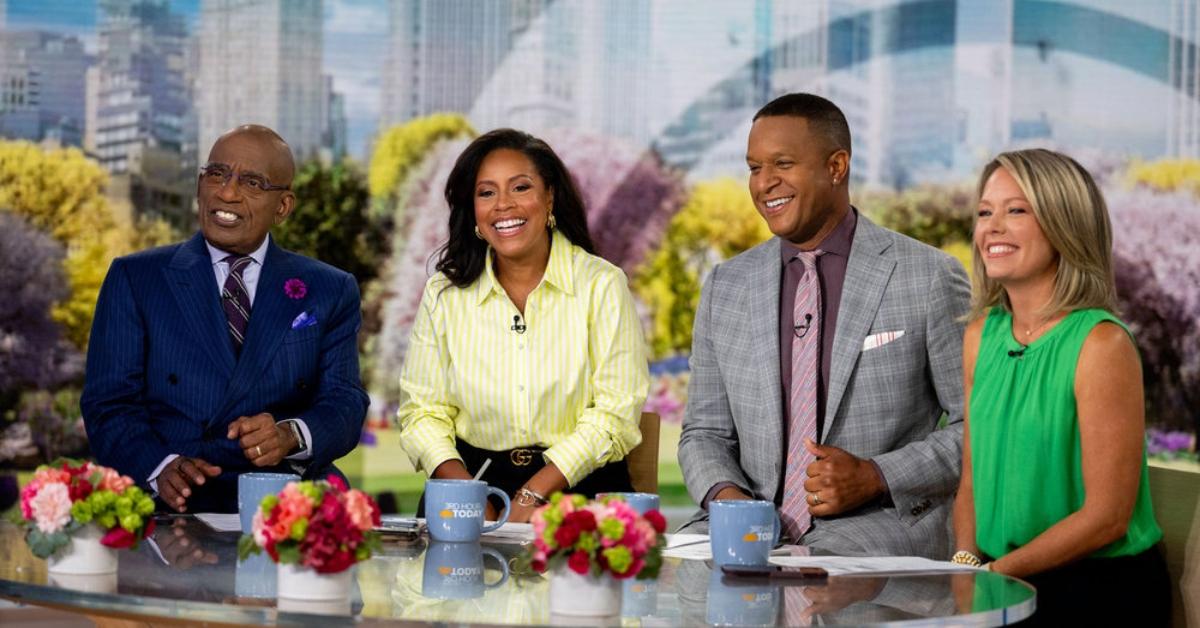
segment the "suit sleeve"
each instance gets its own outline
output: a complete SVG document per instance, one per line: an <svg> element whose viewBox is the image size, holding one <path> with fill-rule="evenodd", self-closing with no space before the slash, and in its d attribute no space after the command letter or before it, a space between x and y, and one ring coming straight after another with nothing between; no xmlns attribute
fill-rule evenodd
<svg viewBox="0 0 1200 628"><path fill-rule="evenodd" d="M749 483L740 465L740 447L738 437L712 339L712 307L719 265L710 274L702 290L700 303L694 323L687 402L678 451L678 458L690 496L697 503L703 503L711 488L719 483L728 482L740 487L749 487Z"/></svg>
<svg viewBox="0 0 1200 628"><path fill-rule="evenodd" d="M85 382L81 400L81 409L92 453L100 464L114 468L146 487L150 475L166 456L173 453L151 427L151 418L143 401L146 387L146 326L134 296L126 264L120 259L114 261L101 288L94 315L87 357Z"/></svg>
<svg viewBox="0 0 1200 628"><path fill-rule="evenodd" d="M323 335L320 359L320 384L312 405L298 417L304 420L312 435L312 459L308 463L309 468L322 469L330 467L334 461L350 452L359 442L368 404L368 398L361 383L358 359L357 339L362 320L359 289L352 275L344 274L339 298L332 312L328 331Z"/></svg>
<svg viewBox="0 0 1200 628"><path fill-rule="evenodd" d="M961 447L963 420L962 357L963 317L968 310L970 291L964 268L954 258L943 256L937 260L936 273L927 298L926 327L927 377L946 416L946 426L932 432L925 438L874 458L884 475L893 501L902 520L914 517L928 510L928 499L950 497L957 488L961 464Z"/></svg>

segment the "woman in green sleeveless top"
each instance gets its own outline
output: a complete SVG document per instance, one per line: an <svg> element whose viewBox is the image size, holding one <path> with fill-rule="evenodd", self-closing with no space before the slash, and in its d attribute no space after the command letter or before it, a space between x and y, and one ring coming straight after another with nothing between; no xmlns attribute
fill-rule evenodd
<svg viewBox="0 0 1200 628"><path fill-rule="evenodd" d="M967 408L961 480L953 514L958 561L1025 579L1039 589L1034 623L1049 625L1127 623L1164 625L1170 616L1170 587L1158 542L1162 535L1152 513L1144 448L1144 398L1140 360L1130 330L1113 314L1116 299L1112 266L1112 231L1105 203L1092 177L1073 159L1044 149L1005 152L986 166L979 181L979 204L974 236L973 311L964 338L964 379Z"/></svg>

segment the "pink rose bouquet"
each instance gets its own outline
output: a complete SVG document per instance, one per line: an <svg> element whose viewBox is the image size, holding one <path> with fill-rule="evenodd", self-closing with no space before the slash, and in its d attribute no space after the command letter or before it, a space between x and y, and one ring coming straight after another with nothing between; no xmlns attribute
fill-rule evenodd
<svg viewBox="0 0 1200 628"><path fill-rule="evenodd" d="M138 541L153 532L154 523L151 517L154 510L154 500L127 476L122 476L113 469L84 461L60 460L48 465L41 465L20 493L20 514L27 530L26 541L34 555L45 560L68 544L73 533L88 524L94 523L106 533L100 540L103 545L117 549L135 547Z"/></svg>
<svg viewBox="0 0 1200 628"><path fill-rule="evenodd" d="M278 495L265 496L253 518L252 534L242 536L238 549L241 560L265 550L274 562L309 567L318 573L329 574L342 572L357 562L368 559L380 547L380 535L373 529L380 525L380 509L372 498L359 490L349 489L341 478L331 475L325 481L290 482Z"/></svg>
<svg viewBox="0 0 1200 628"><path fill-rule="evenodd" d="M588 500L584 496L555 493L549 503L535 511L531 520L534 532L534 544L531 549L530 564L535 571L542 572L565 561L570 569L581 575L589 573L598 576L607 572L617 579L631 578L650 579L657 577L662 561L662 551L665 545L666 520L658 510L651 510L642 515L617 496L607 496L602 501Z"/></svg>

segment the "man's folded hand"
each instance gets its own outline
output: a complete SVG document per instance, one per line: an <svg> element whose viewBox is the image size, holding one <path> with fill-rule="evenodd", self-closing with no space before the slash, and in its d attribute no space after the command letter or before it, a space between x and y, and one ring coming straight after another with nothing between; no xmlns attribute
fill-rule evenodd
<svg viewBox="0 0 1200 628"><path fill-rule="evenodd" d="M221 469L201 459L179 456L166 465L157 477L157 484L160 496L167 505L179 512L185 512L187 499L191 496L193 486L203 485L207 478L215 477L221 473Z"/></svg>

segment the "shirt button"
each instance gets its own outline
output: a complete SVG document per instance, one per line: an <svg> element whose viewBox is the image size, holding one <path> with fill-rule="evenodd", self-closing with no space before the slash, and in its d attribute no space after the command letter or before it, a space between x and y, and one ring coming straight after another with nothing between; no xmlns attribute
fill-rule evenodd
<svg viewBox="0 0 1200 628"><path fill-rule="evenodd" d="M524 345L523 341L518 343L518 348L521 349L523 349Z"/></svg>
<svg viewBox="0 0 1200 628"><path fill-rule="evenodd" d="M519 384L518 389L520 392L524 392L525 388L524 385L520 385Z"/></svg>

